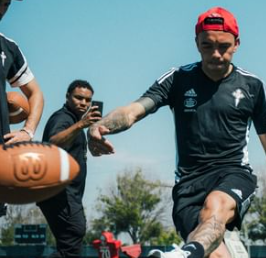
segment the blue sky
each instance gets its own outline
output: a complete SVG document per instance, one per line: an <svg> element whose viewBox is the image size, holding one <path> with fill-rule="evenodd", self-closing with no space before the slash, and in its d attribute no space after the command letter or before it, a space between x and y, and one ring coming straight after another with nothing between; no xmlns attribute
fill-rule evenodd
<svg viewBox="0 0 266 258"><path fill-rule="evenodd" d="M194 41L194 27L199 14L214 6L222 6L232 11L238 19L240 30L241 45L234 58L234 63L266 80L266 35L265 20L266 0L248 1L226 0L221 1L209 0L67 0L24 0L22 1L12 1L12 5L0 25L1 32L16 41L23 51L43 91L45 99L45 109L35 139L40 140L45 123L52 112L60 108L64 102L66 89L69 83L75 79L84 79L89 81L95 89L95 99L104 101L104 113L137 99L155 80L172 67L198 61L200 57L196 49ZM93 158L88 154L88 176L84 204L88 211L92 209L93 202L97 194L97 188L108 188L109 182L114 182L116 175L126 169L134 168L138 166L142 167L149 179L157 179L172 184L174 179L175 153L173 119L170 110L166 107L137 124L127 132L108 137L116 147L116 154L108 157ZM250 160L254 168L265 166L265 156L253 130L249 146Z"/></svg>

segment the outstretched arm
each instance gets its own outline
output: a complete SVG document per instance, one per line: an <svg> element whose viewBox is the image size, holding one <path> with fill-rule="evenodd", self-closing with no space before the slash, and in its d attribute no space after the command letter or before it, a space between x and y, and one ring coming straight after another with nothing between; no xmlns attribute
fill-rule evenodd
<svg viewBox="0 0 266 258"><path fill-rule="evenodd" d="M91 107L85 115L83 115L81 119L77 122L71 126L65 129L50 137L49 142L50 142L62 148L66 149L71 147L73 143L80 131L86 128L87 128L97 121L101 120L101 114L97 109L97 107Z"/></svg>
<svg viewBox="0 0 266 258"><path fill-rule="evenodd" d="M111 143L102 136L102 135L119 133L128 129L135 123L143 118L155 109L155 104L153 100L149 98L141 98L125 107L120 107L111 112L98 122L92 125L88 130L88 146L90 151L93 156L100 156L104 154L109 154L114 153L114 149Z"/></svg>

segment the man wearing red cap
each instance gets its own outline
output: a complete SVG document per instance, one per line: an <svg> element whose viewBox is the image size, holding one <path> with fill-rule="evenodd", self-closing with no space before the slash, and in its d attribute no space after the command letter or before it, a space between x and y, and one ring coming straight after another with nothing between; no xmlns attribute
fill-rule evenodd
<svg viewBox="0 0 266 258"><path fill-rule="evenodd" d="M143 94L141 98L127 106L119 108L110 113L100 121L92 125L88 130L90 152L95 156L114 153L113 145L103 135L121 132L128 129L135 123L148 115L157 111L162 106L168 105L173 112L176 130L177 161L178 161L176 173L177 179L172 194L174 203L173 212L173 220L177 229L186 243L181 249L176 246L171 252L163 252L159 250L150 251L149 256L155 258L231 258L230 254L223 241L225 230L232 230L236 227L240 229L242 220L249 207L257 185L256 178L249 163L247 147L250 125L253 120L256 131L266 152L266 105L264 89L262 81L252 74L234 65L231 61L240 43L237 23L233 15L225 9L218 7L209 10L199 16L196 26L196 44L201 57L201 62L186 65L169 71L163 75Z"/></svg>

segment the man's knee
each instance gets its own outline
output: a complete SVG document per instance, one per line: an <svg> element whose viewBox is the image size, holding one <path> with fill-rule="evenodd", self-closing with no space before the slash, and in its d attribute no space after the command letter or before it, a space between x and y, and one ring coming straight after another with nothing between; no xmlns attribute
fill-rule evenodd
<svg viewBox="0 0 266 258"><path fill-rule="evenodd" d="M228 223L234 219L235 215L236 207L236 203L234 199L229 195L223 192L219 191L212 191L207 197L204 203L203 209L201 210L200 215L200 221L204 221L214 216L219 220L224 223Z"/></svg>

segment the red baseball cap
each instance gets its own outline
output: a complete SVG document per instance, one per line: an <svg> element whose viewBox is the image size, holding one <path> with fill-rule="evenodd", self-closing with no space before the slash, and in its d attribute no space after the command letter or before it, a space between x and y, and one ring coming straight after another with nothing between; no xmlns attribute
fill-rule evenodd
<svg viewBox="0 0 266 258"><path fill-rule="evenodd" d="M236 19L235 19L234 15L225 9L220 7L214 7L203 13L198 17L198 21L195 28L196 32L196 35L203 31L213 30L218 31L223 31L231 33L237 38L239 37L239 30Z"/></svg>

